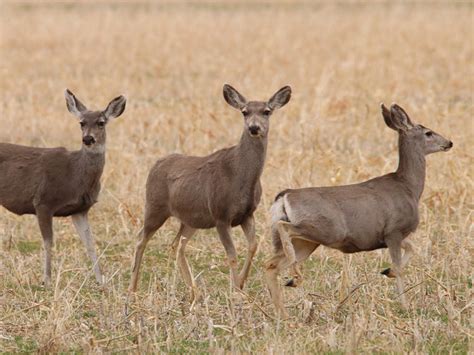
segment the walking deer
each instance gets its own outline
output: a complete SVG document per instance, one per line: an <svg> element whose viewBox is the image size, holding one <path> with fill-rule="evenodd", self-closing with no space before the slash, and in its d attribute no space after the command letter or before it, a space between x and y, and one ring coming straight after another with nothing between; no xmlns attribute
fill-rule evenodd
<svg viewBox="0 0 474 355"><path fill-rule="evenodd" d="M68 110L79 120L82 132L82 148L77 151L69 151L64 148L42 148L0 143L0 205L17 215L32 214L36 215L43 239L44 257L44 268L43 281L47 287L51 281L51 264L53 239L52 218L58 216L70 216L92 262L97 282L102 283L103 279L94 245L94 241L88 221L88 211L96 203L100 188L100 178L103 171L105 161L106 125L112 119L121 115L125 109L126 99L122 96L113 99L104 111L90 111L67 89L65 95Z"/></svg>
<svg viewBox="0 0 474 355"><path fill-rule="evenodd" d="M399 166L395 172L353 185L329 187L315 187L284 190L278 194L271 208L272 222L272 235L275 254L265 265L265 276L272 300L279 315L284 318L289 316L283 304L277 278L281 271L289 267L293 278L285 285L296 286L302 282L302 275L299 266L320 244L347 253L375 250L381 248L388 248L394 266L381 273L387 276L396 278L398 292L403 306L406 307L402 274L403 269L413 252L413 245L406 239L411 232L415 231L419 223L418 204L423 191L425 178L425 155L432 153L449 150L453 143L424 126L412 123L408 115L400 106L393 104L389 110L382 104L382 115L387 126L399 133ZM402 256L401 248L405 251Z"/></svg>
<svg viewBox="0 0 474 355"><path fill-rule="evenodd" d="M197 291L196 285L184 253L186 245L198 229L216 228L227 255L233 287L242 288L250 270L252 260L257 248L257 244L253 214L260 200L262 190L260 180L266 156L269 127L269 118L273 112L289 102L292 89L288 86L283 87L266 102L248 101L235 89L229 85L224 85L223 94L227 103L242 112L244 119L244 129L239 143L232 147L219 150L207 156L201 157L173 154L157 161L150 171L146 185L146 197L144 226L140 233L136 248L130 287L130 291L136 290L140 265L147 242L169 217L176 217L182 224L172 244L173 249L177 249L178 265L185 282L191 290L191 296L194 301ZM248 253L240 274L237 269L238 265L236 252L231 236L231 227L241 226L248 242Z"/></svg>

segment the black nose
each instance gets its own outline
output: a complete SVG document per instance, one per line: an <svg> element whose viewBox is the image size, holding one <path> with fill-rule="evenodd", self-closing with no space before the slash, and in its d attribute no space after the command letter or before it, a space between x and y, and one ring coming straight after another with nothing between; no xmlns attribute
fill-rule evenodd
<svg viewBox="0 0 474 355"><path fill-rule="evenodd" d="M88 146L94 143L95 143L95 141L94 137L90 136L86 136L84 137L83 138L83 143Z"/></svg>
<svg viewBox="0 0 474 355"><path fill-rule="evenodd" d="M451 140L448 145L449 148L452 148L453 147L453 143Z"/></svg>
<svg viewBox="0 0 474 355"><path fill-rule="evenodd" d="M250 126L249 129L250 133L253 135L257 135L259 133L260 129L260 127L258 126L252 125L254 126Z"/></svg>

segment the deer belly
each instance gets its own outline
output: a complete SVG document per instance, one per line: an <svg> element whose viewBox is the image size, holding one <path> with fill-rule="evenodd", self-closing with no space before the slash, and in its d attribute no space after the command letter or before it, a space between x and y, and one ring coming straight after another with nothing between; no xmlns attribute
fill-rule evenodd
<svg viewBox="0 0 474 355"><path fill-rule="evenodd" d="M16 201L17 202L2 202L3 207L5 208L9 211L13 213L18 215L31 214L35 214L36 212L34 207L32 203L29 202L23 203Z"/></svg>
<svg viewBox="0 0 474 355"><path fill-rule="evenodd" d="M337 249L344 253L353 253L365 251L370 251L387 247L386 243L380 239L367 240L363 240L347 237L340 242L336 244L330 245L331 248Z"/></svg>
<svg viewBox="0 0 474 355"><path fill-rule="evenodd" d="M61 207L55 211L54 216L59 217L64 217L88 211L97 201L96 199L88 195L83 195L79 200L65 205Z"/></svg>
<svg viewBox="0 0 474 355"><path fill-rule="evenodd" d="M206 229L215 227L215 221L209 212L209 210L203 206L200 208L175 208L177 207L171 209L171 215L179 220L186 225L193 228L200 229Z"/></svg>

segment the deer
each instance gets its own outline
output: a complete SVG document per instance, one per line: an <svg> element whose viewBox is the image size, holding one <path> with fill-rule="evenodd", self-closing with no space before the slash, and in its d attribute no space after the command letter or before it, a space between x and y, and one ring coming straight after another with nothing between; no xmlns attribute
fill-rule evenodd
<svg viewBox="0 0 474 355"><path fill-rule="evenodd" d="M70 151L63 147L53 148L32 147L5 143L0 143L0 205L16 215L28 214L36 216L43 241L44 260L43 283L47 288L51 283L51 265L53 242L53 217L65 217L70 216L91 260L96 280L101 286L104 282L94 245L94 240L88 220L88 212L97 201L100 189L100 179L105 165L106 126L110 120L120 116L125 111L126 101L125 96L118 96L109 103L105 110L91 112L70 90L65 89L65 97L68 111L78 119L82 133L82 146L80 150Z"/></svg>
<svg viewBox="0 0 474 355"><path fill-rule="evenodd" d="M273 256L265 263L264 270L265 280L278 316L286 320L289 316L284 306L278 280L279 274L289 267L291 276L285 286L297 287L304 280L299 266L321 245L347 253L353 253L388 248L393 267L384 270L382 274L396 279L397 291L402 305L406 310L407 306L404 290L403 270L415 250L413 244L406 238L417 229L419 222L418 205L424 188L426 164L425 156L432 153L450 150L453 146L452 142L422 125L413 123L406 112L396 104L391 105L390 110L381 104L382 115L387 126L398 132L399 164L396 171L364 182L350 185L326 187L312 187L284 190L278 193L270 210L272 219L271 226L272 243L274 248Z"/></svg>
<svg viewBox="0 0 474 355"><path fill-rule="evenodd" d="M129 291L136 292L140 266L145 248L150 239L169 217L174 217L180 221L180 228L171 245L172 250L176 251L178 267L186 285L191 291L191 299L195 300L199 293L189 265L185 256L185 247L197 230L215 228L224 247L230 271L232 289L242 289L247 278L258 244L256 239L254 213L260 201L262 190L260 181L266 157L270 119L273 112L287 104L291 96L291 88L286 86L277 91L268 101L249 101L234 88L226 83L223 88L223 97L228 104L242 113L244 120L244 128L238 145L219 150L207 156L203 157L172 154L157 161L150 171L146 184L146 197L144 219L144 224L139 234L134 256ZM240 226L246 238L248 246L246 259L239 274L237 256L231 235L231 227Z"/></svg>

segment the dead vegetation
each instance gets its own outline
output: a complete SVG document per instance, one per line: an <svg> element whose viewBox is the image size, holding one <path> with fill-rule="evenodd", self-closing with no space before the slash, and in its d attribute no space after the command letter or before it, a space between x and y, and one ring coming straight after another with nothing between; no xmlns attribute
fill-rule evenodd
<svg viewBox="0 0 474 355"><path fill-rule="evenodd" d="M0 268L0 347L5 351L117 351L301 353L308 352L401 352L468 353L472 330L472 271L474 248L472 233L472 179L473 55L472 4L431 3L407 4L265 4L225 2L212 3L120 4L83 2L79 4L36 3L5 3L0 10L0 102L0 141L27 145L79 147L81 139L78 123L68 114L62 93L67 86L87 102L105 105L112 95L126 94L128 110L109 127L107 157L100 200L89 215L109 287L103 291L96 286L87 255L69 219L55 219L55 254L52 289L42 289L41 237L34 216L18 217L0 210L0 233L3 244ZM263 283L262 266L270 251L268 207L281 188L341 184L360 181L396 169L397 158L395 133L385 127L379 109L379 102L399 102L413 117L455 142L452 152L427 157L427 183L420 205L421 224L414 236L418 250L406 270L406 295L411 308L405 312L394 299L395 283L378 274L390 261L387 250L349 256L321 247L304 266L305 282L302 288L284 290L291 322L274 321L274 311ZM187 247L187 256L204 296L190 313L189 297L168 247L178 227L176 221L166 223L148 244L139 291L134 299L126 299L136 235L142 224L145 178L156 159L173 151L201 155L238 142L243 119L226 105L221 93L225 82L236 85L250 97L264 99L276 88L290 83L294 94L286 108L272 118L266 164L263 175L263 198L255 216L260 245L243 297L237 297L229 290L229 273L216 231L200 231ZM246 241L240 230L235 229L236 250L245 251Z"/></svg>

